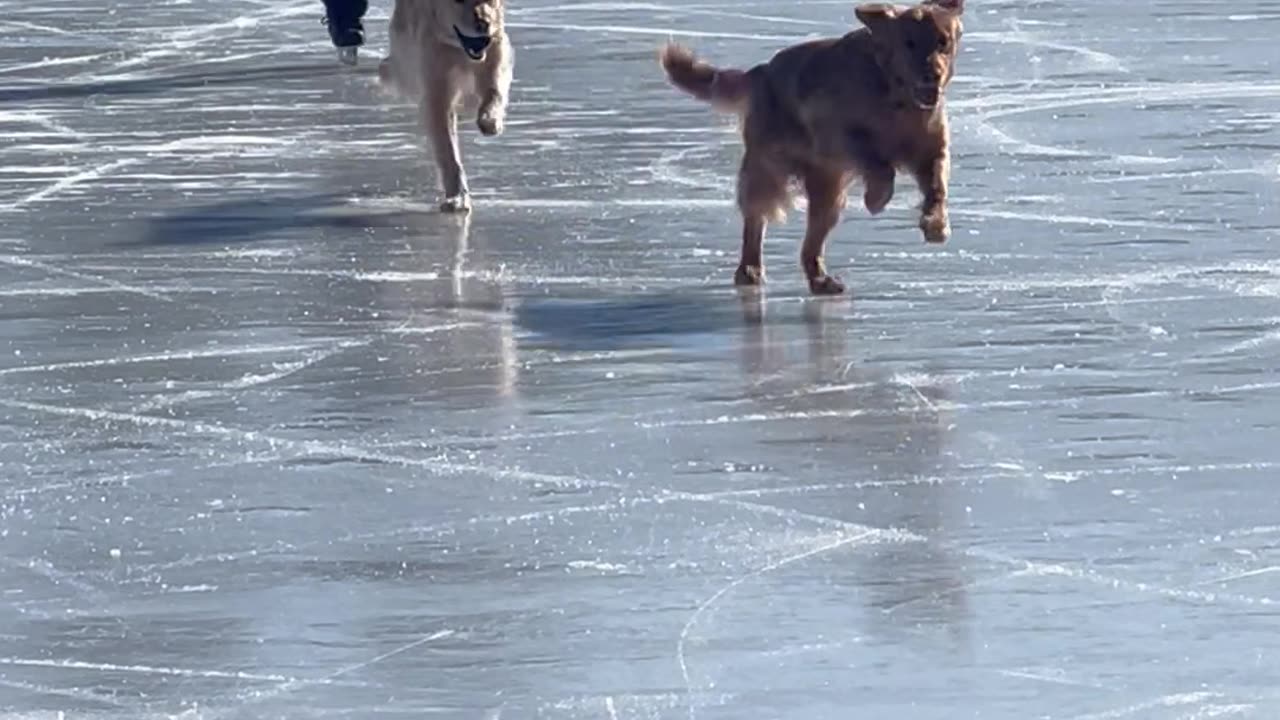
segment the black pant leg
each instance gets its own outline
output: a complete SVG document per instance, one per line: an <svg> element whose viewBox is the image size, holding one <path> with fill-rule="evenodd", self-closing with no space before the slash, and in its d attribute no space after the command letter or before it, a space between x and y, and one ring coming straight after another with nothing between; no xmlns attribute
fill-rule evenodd
<svg viewBox="0 0 1280 720"><path fill-rule="evenodd" d="M329 33L333 44L338 47L358 46L363 44L363 27L362 20L368 9L368 0L323 0L325 7Z"/></svg>

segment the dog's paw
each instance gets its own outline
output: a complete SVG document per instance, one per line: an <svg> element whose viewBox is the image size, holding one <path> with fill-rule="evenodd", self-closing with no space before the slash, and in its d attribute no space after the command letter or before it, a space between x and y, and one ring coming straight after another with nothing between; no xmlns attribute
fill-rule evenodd
<svg viewBox="0 0 1280 720"><path fill-rule="evenodd" d="M734 284L741 287L746 286L758 286L764 284L765 278L765 272L763 266L756 266L740 265L735 273L734 280Z"/></svg>
<svg viewBox="0 0 1280 720"><path fill-rule="evenodd" d="M927 243L940 244L945 243L951 235L951 228L948 217L945 212L939 212L921 217L920 228Z"/></svg>
<svg viewBox="0 0 1280 720"><path fill-rule="evenodd" d="M445 198L440 205L441 212L446 213L464 214L470 212L472 208L471 200L469 194L463 194Z"/></svg>
<svg viewBox="0 0 1280 720"><path fill-rule="evenodd" d="M492 110L479 113L477 120L477 124L478 128L483 135L492 137L499 135L503 132L504 126L504 118L501 112Z"/></svg>
<svg viewBox="0 0 1280 720"><path fill-rule="evenodd" d="M810 290L813 295L837 295L845 292L845 285L836 277L824 274L815 276L809 279L809 284Z"/></svg>

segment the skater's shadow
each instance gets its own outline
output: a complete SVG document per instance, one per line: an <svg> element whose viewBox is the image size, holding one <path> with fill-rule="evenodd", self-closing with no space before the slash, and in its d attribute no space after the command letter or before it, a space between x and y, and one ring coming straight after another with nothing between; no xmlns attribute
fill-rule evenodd
<svg viewBox="0 0 1280 720"><path fill-rule="evenodd" d="M261 197L233 200L184 209L165 215L149 219L139 239L121 243L125 246L150 246L214 244L225 245L266 240L283 231L326 228L347 229L367 229L385 227L407 227L427 213L394 210L386 211L361 210L348 204L344 194L327 193L314 195Z"/></svg>
<svg viewBox="0 0 1280 720"><path fill-rule="evenodd" d="M101 95L125 96L155 94L184 89L238 85L250 85L265 81L276 87L282 82L293 80L332 76L335 72L331 63L319 64L276 66L265 68L243 68L132 79L19 87L0 87L0 104L79 98ZM355 72L374 74L375 68L366 68Z"/></svg>

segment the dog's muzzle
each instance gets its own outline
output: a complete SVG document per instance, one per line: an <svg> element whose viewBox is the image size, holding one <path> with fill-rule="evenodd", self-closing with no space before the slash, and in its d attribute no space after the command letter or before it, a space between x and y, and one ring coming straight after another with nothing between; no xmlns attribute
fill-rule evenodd
<svg viewBox="0 0 1280 720"><path fill-rule="evenodd" d="M492 42L492 36L474 36L466 35L454 26L455 33L462 48L469 58L478 61L484 58L486 50Z"/></svg>

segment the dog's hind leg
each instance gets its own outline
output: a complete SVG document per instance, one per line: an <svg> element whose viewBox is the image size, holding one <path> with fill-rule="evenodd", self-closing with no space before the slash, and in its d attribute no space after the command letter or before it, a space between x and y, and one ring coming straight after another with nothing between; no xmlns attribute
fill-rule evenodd
<svg viewBox="0 0 1280 720"><path fill-rule="evenodd" d="M504 39L494 44L477 79L477 90L481 100L478 110L476 123L481 133L487 136L499 135L503 131L514 68L514 50L509 40Z"/></svg>
<svg viewBox="0 0 1280 720"><path fill-rule="evenodd" d="M745 154L738 174L737 201L743 220L742 245L739 266L735 274L735 285L763 285L765 274L763 255L763 245L768 221L779 216L787 197L786 176L766 161L760 159L749 149Z"/></svg>
<svg viewBox="0 0 1280 720"><path fill-rule="evenodd" d="M829 295L844 293L845 287L841 281L827 272L824 256L824 250L826 239L839 220L845 201L845 177L840 173L828 170L810 169L805 176L804 181L808 204L807 224L801 252L801 264L807 278L811 292L816 295Z"/></svg>
<svg viewBox="0 0 1280 720"><path fill-rule="evenodd" d="M763 241L768 221L763 216L743 214L742 245L739 266L736 271L734 280L735 285L742 286L760 285L764 283L765 273L762 256Z"/></svg>
<svg viewBox="0 0 1280 720"><path fill-rule="evenodd" d="M424 127L430 140L444 196L440 207L443 212L468 212L471 208L468 184L458 148L456 107L458 99L457 92L446 79L441 78L427 84L426 92L420 102L420 110Z"/></svg>

